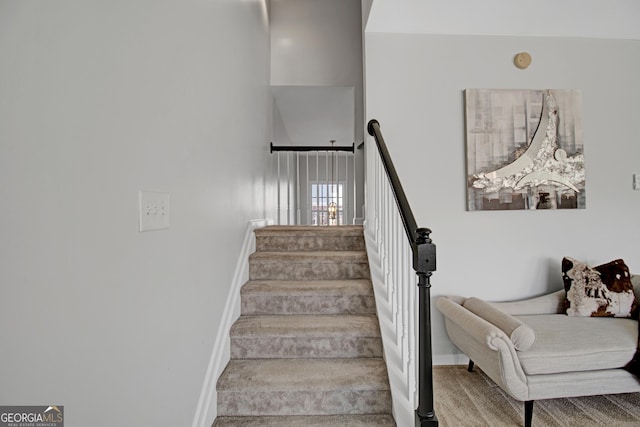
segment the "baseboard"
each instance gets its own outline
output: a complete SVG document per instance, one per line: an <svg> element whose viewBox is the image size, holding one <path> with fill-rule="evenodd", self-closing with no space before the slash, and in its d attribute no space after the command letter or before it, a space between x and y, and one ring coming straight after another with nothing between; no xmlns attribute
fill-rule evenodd
<svg viewBox="0 0 640 427"><path fill-rule="evenodd" d="M230 337L229 332L232 325L240 314L240 288L248 279L248 257L255 249L255 239L254 230L274 223L273 219L250 220L246 230L242 247L236 266L220 324L217 331L212 352L193 421L192 427L210 427L217 416L217 399L216 384L217 380L230 360Z"/></svg>
<svg viewBox="0 0 640 427"><path fill-rule="evenodd" d="M441 355L432 355L432 362L433 366L442 366L463 365L467 365L470 359L466 355L459 353L461 354Z"/></svg>

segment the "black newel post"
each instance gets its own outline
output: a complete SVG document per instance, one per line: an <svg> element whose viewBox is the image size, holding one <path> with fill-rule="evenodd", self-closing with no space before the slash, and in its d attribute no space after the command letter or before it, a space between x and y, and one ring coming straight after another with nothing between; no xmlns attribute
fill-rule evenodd
<svg viewBox="0 0 640 427"><path fill-rule="evenodd" d="M419 341L418 350L418 369L419 399L416 411L415 423L416 427L429 426L438 426L438 422L434 408L431 330L430 278L436 266L436 249L430 238L431 229L421 228L417 231L417 237L414 252L414 268L418 277L418 295L419 301L418 306L419 314L418 337Z"/></svg>

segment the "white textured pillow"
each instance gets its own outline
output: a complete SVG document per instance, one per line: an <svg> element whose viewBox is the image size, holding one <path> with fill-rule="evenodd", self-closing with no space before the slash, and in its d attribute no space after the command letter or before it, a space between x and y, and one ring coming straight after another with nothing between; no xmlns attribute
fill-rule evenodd
<svg viewBox="0 0 640 427"><path fill-rule="evenodd" d="M463 307L496 326L504 332L511 340L516 350L525 351L531 348L535 342L536 337L534 330L518 319L496 308L489 303L479 298L472 297L464 301Z"/></svg>
<svg viewBox="0 0 640 427"><path fill-rule="evenodd" d="M637 309L637 304L629 268L622 259L617 259L607 263L594 267L588 265L572 258L564 257L562 261L563 280L566 293L565 306L566 314L570 316L613 317L633 317Z"/></svg>

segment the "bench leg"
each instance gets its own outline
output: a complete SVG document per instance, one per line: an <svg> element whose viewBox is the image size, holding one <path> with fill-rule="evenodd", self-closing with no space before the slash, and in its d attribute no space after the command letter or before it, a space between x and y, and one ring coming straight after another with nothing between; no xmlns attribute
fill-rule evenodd
<svg viewBox="0 0 640 427"><path fill-rule="evenodd" d="M534 402L533 400L529 401L525 401L524 403L525 407L525 413L524 417L525 427L531 427L532 423L532 419Z"/></svg>
<svg viewBox="0 0 640 427"><path fill-rule="evenodd" d="M474 363L470 358L467 370L469 372L473 372L474 364Z"/></svg>

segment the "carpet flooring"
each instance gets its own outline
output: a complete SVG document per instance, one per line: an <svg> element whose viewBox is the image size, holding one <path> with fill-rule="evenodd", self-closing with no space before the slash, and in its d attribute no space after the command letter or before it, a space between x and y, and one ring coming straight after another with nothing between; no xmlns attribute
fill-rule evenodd
<svg viewBox="0 0 640 427"><path fill-rule="evenodd" d="M524 426L524 404L512 398L505 393L476 366L473 373L466 371L466 366L434 366L434 406L440 426L463 427L470 426ZM640 393L624 394L541 400L535 402L532 421L533 427L547 426L576 427L599 426L621 427L640 426Z"/></svg>

